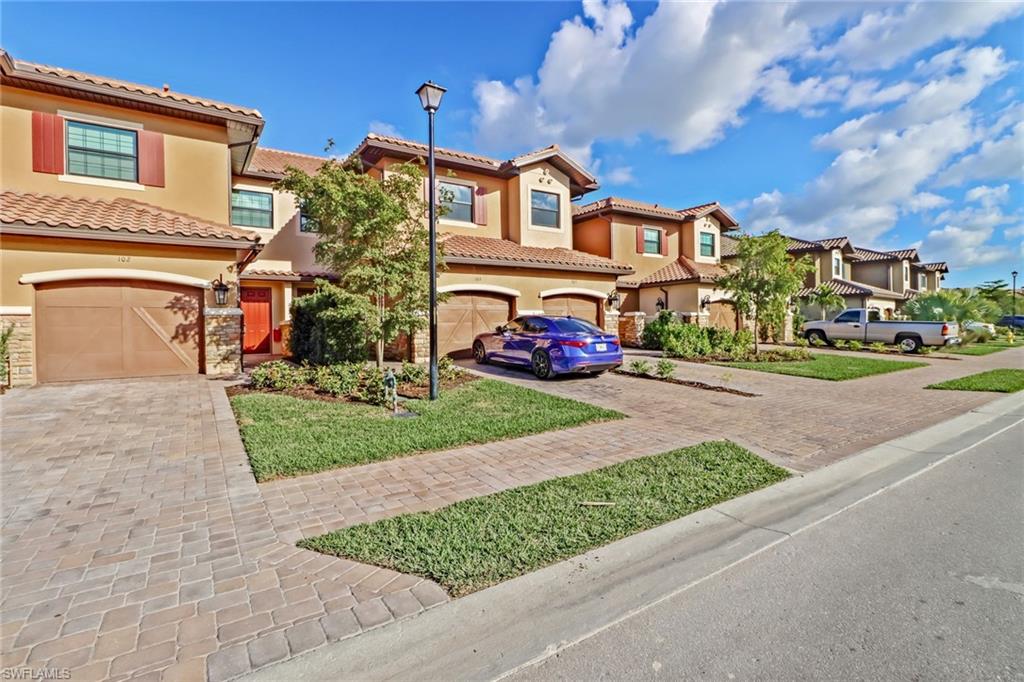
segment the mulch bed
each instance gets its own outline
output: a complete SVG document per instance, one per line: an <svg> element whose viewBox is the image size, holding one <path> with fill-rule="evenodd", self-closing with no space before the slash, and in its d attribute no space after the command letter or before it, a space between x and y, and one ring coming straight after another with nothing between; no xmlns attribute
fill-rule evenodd
<svg viewBox="0 0 1024 682"><path fill-rule="evenodd" d="M629 371L620 369L614 369L612 373L643 379L675 384L705 390L732 394L744 397L760 397L761 394L752 393L723 386L718 386L696 381L683 380L674 378L663 378L651 375L633 373Z"/></svg>
<svg viewBox="0 0 1024 682"><path fill-rule="evenodd" d="M295 398L328 402L341 402L345 403L362 402L346 395L339 396L327 393L318 392L315 388L309 385L305 385L285 390L257 389L244 384L230 386L225 388L228 397L241 394L262 393L285 395ZM397 387L397 391L400 398L413 399L427 398L430 386L405 383L400 383ZM474 381L479 378L466 372L461 372L453 378L441 381L440 390L448 390Z"/></svg>

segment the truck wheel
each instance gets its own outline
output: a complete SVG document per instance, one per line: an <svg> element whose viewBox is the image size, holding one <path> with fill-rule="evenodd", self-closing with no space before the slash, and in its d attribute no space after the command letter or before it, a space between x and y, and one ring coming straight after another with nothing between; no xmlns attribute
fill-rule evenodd
<svg viewBox="0 0 1024 682"><path fill-rule="evenodd" d="M823 343L827 343L827 339L825 335L822 331L818 330L810 330L806 335L807 340L813 344L817 341Z"/></svg>
<svg viewBox="0 0 1024 682"><path fill-rule="evenodd" d="M920 338L916 336L901 336L896 339L897 344L901 351L905 353L914 353L918 352L923 344Z"/></svg>

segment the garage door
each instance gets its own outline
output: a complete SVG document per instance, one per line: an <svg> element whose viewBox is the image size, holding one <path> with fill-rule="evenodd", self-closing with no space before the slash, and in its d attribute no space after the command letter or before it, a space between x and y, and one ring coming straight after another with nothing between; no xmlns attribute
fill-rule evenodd
<svg viewBox="0 0 1024 682"><path fill-rule="evenodd" d="M738 318L735 308L730 302L724 301L711 302L709 311L710 315L709 322L711 326L723 328L735 331L739 329Z"/></svg>
<svg viewBox="0 0 1024 682"><path fill-rule="evenodd" d="M439 353L452 355L456 357L467 356L471 353L472 342L476 335L493 330L511 319L512 313L511 300L507 297L495 294L469 292L454 294L438 307L438 329Z"/></svg>
<svg viewBox="0 0 1024 682"><path fill-rule="evenodd" d="M543 309L546 314L561 316L570 316L586 320L601 327L600 314L602 301L595 298L575 295L559 295L543 299Z"/></svg>
<svg viewBox="0 0 1024 682"><path fill-rule="evenodd" d="M110 378L189 374L199 373L202 346L201 291L194 288L154 282L84 281L39 285L36 290L38 375L41 382Z"/></svg>

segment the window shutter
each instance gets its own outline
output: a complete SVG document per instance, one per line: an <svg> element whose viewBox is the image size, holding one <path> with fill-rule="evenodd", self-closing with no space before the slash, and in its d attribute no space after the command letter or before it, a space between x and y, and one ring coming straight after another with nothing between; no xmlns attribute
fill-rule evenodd
<svg viewBox="0 0 1024 682"><path fill-rule="evenodd" d="M45 173L60 174L64 173L64 125L63 120L59 115L43 112L32 112L32 129L33 171Z"/></svg>
<svg viewBox="0 0 1024 682"><path fill-rule="evenodd" d="M486 189L482 187L477 187L474 192L475 196L473 202L473 222L478 225L487 225L487 219Z"/></svg>
<svg viewBox="0 0 1024 682"><path fill-rule="evenodd" d="M143 185L161 187L165 187L164 154L164 142L162 133L140 130L138 134L138 182Z"/></svg>
<svg viewBox="0 0 1024 682"><path fill-rule="evenodd" d="M661 238L660 237L661 251L661 256L668 256L668 247L667 232L664 230L660 230Z"/></svg>
<svg viewBox="0 0 1024 682"><path fill-rule="evenodd" d="M429 176L424 176L423 181L422 194L423 200L429 202Z"/></svg>
<svg viewBox="0 0 1024 682"><path fill-rule="evenodd" d="M636 228L636 251L639 255L644 253L644 230L643 226L639 225Z"/></svg>

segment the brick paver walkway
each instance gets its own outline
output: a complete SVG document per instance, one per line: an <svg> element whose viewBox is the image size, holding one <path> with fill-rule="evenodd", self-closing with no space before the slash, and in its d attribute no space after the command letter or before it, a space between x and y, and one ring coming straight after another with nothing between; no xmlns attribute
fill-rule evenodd
<svg viewBox="0 0 1024 682"><path fill-rule="evenodd" d="M730 438L781 464L803 472L989 402L996 394L922 391L926 384L995 367L1024 366L1024 350L1009 351L960 361L928 359L928 368L836 383L679 362L677 376L760 393L749 398L619 376L539 382L519 371L487 366L483 372L539 389L620 410L631 418L507 441L426 454L257 485L252 476L221 384L199 378L84 383L16 391L2 399L3 580L0 586L0 646L4 666L72 669L74 679L224 679L447 601L440 587L418 578L296 549L296 539L399 513L436 508L452 502L714 438Z"/></svg>
<svg viewBox="0 0 1024 682"><path fill-rule="evenodd" d="M73 680L138 678L174 680L220 680L413 613L447 600L444 590L429 581L299 549L277 537L244 453L222 385L198 377L82 383L15 391L2 399L2 584L0 588L0 649L3 667L71 669Z"/></svg>

